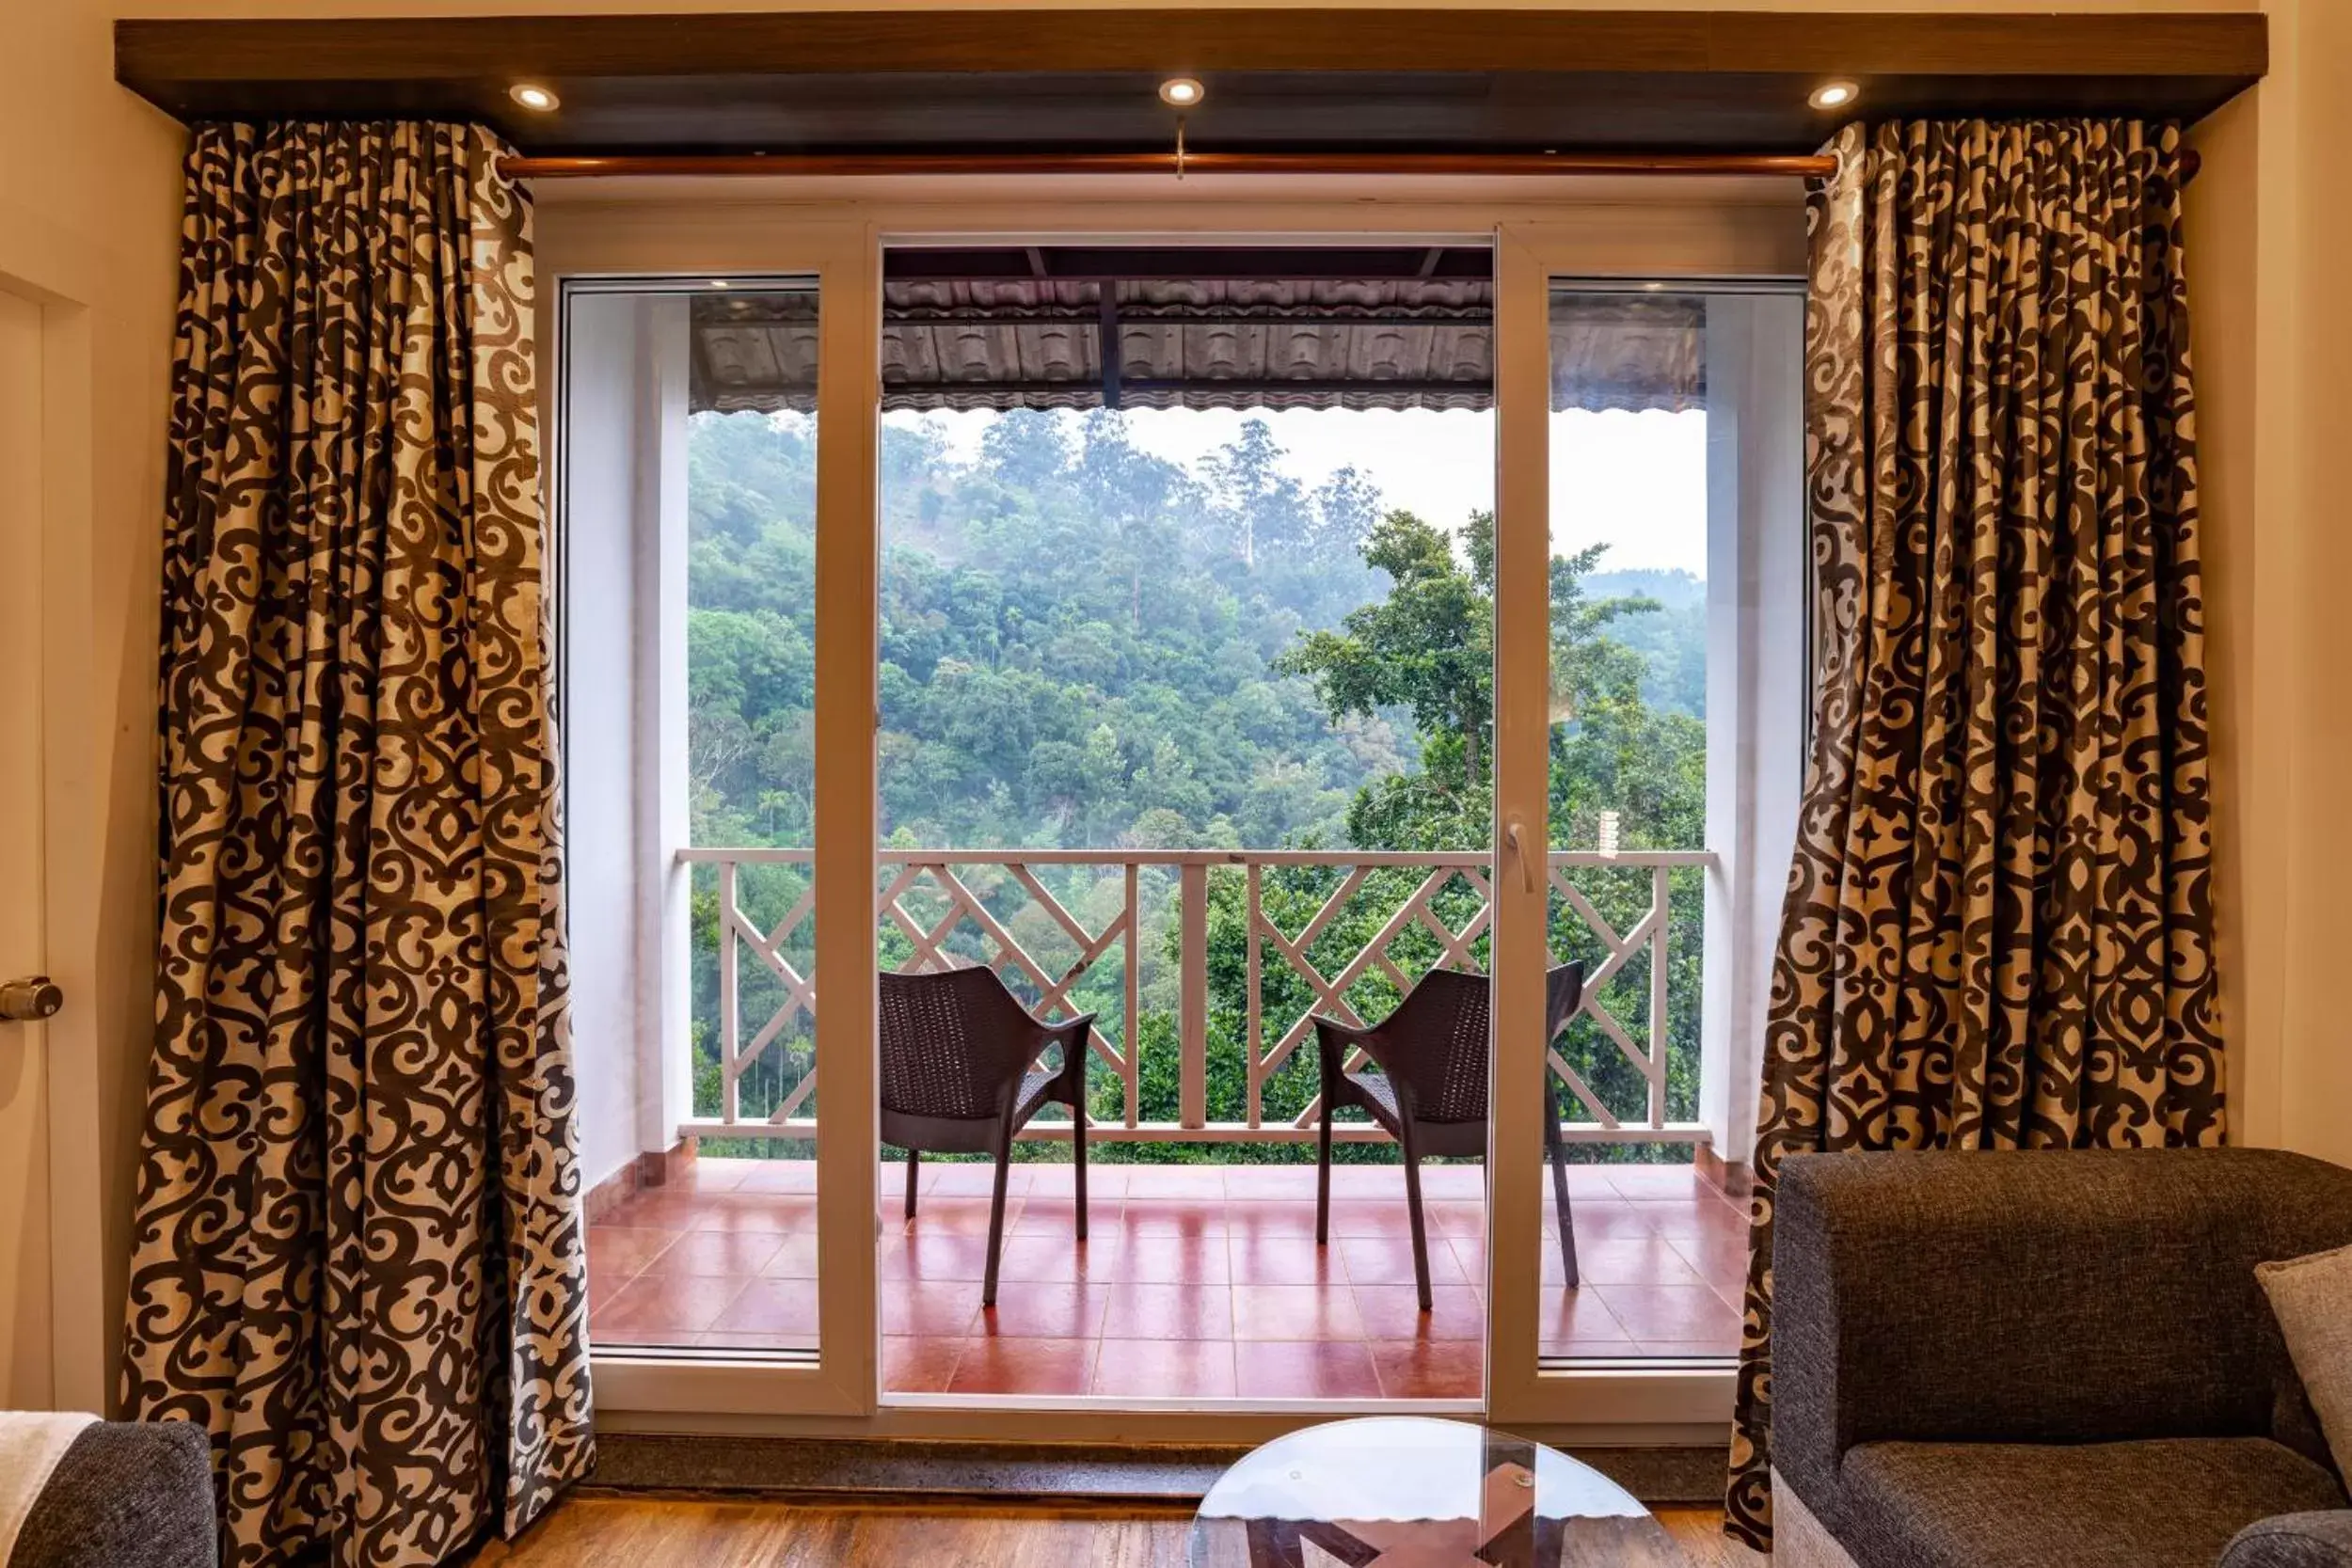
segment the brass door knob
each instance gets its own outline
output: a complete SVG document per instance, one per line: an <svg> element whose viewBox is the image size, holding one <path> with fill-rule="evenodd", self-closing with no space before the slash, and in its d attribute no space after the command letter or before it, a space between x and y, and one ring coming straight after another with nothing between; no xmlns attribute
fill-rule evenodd
<svg viewBox="0 0 2352 1568"><path fill-rule="evenodd" d="M62 990L46 976L29 976L0 984L0 1022L37 1022L54 1016L62 1007L63 996Z"/></svg>

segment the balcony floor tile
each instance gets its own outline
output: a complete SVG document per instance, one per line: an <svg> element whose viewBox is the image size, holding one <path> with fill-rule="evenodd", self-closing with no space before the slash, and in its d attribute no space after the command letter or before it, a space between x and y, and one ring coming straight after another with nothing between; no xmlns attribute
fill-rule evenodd
<svg viewBox="0 0 2352 1568"><path fill-rule="evenodd" d="M1263 1399L1369 1399L1380 1397L1379 1378L1369 1349L1360 1341L1309 1343L1267 1341L1239 1341L1234 1344L1237 1392L1241 1397Z"/></svg>
<svg viewBox="0 0 2352 1568"><path fill-rule="evenodd" d="M1419 1308L1416 1289L1408 1285L1354 1285L1352 1292L1366 1337L1375 1340L1483 1340L1486 1326L1480 1291L1470 1287L1438 1286L1432 1287L1432 1310L1424 1314Z"/></svg>
<svg viewBox="0 0 2352 1568"><path fill-rule="evenodd" d="M1234 1287L1232 1303L1234 1337L1243 1340L1352 1340L1363 1338L1364 1328L1352 1292L1311 1285L1245 1285Z"/></svg>
<svg viewBox="0 0 2352 1568"><path fill-rule="evenodd" d="M1102 1337L1105 1311L1117 1287L1024 1281L1015 1290L1011 1281L1001 1281L995 1306L981 1307L971 1332L975 1338L1094 1338Z"/></svg>
<svg viewBox="0 0 2352 1568"><path fill-rule="evenodd" d="M882 1354L884 1386L900 1393L946 1393L965 1345L961 1338L939 1338L895 1335L882 1337Z"/></svg>
<svg viewBox="0 0 2352 1568"><path fill-rule="evenodd" d="M1236 1391L1233 1344L1228 1340L1137 1340L1104 1339L1099 1347L1090 1392L1097 1394L1142 1398L1232 1398Z"/></svg>
<svg viewBox="0 0 2352 1568"><path fill-rule="evenodd" d="M876 1248L885 1387L893 1392L1054 1396L1087 1393L1138 1399L1476 1398L1484 1365L1484 1170L1478 1164L1424 1166L1434 1311L1418 1310L1401 1174L1394 1166L1335 1166L1330 1243L1314 1244L1315 1185L1312 1166L1089 1165L1089 1242L1074 1241L1071 1166L1041 1164L1014 1169L996 1308L981 1311L991 1173L986 1164L925 1162L918 1217L902 1217L903 1164L881 1166L882 1227ZM710 1351L807 1348L816 1330L815 1166L807 1162L707 1159L615 1208L588 1231L593 1334L598 1346L678 1346ZM1569 1169L1583 1289L1563 1288L1547 1183L1539 1351L1572 1357L1720 1357L1736 1352L1746 1264L1746 1213L1681 1169L1580 1164Z"/></svg>
<svg viewBox="0 0 2352 1568"><path fill-rule="evenodd" d="M1369 1346L1384 1397L1401 1399L1475 1399L1480 1394L1484 1374L1484 1345L1475 1341L1449 1340L1419 1340L1406 1342L1376 1342Z"/></svg>
<svg viewBox="0 0 2352 1568"><path fill-rule="evenodd" d="M1098 1341L1092 1338L973 1338L966 1343L946 1391L952 1394L997 1395L1017 1394L1062 1396L1087 1393L1093 1370Z"/></svg>

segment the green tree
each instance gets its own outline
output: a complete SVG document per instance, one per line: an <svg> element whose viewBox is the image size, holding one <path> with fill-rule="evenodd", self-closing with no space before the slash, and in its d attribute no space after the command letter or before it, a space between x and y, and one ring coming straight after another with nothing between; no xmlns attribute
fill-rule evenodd
<svg viewBox="0 0 2352 1568"><path fill-rule="evenodd" d="M1306 635L1277 665L1309 679L1334 721L1398 705L1412 712L1422 745L1422 767L1372 778L1360 786L1347 815L1348 839L1362 848L1459 851L1491 843L1491 787L1483 766L1493 716L1494 523L1491 515L1472 515L1456 551L1444 534L1406 512L1390 512L1365 545L1366 559L1391 576L1388 597L1351 612L1337 630ZM1617 813L1626 847L1689 847L1704 841L1705 726L1693 714L1653 710L1643 692L1651 661L1614 636L1621 624L1656 614L1661 606L1648 596L1595 596L1587 588L1604 551L1597 546L1550 559L1549 576L1551 736L1548 811L1553 847L1593 843L1602 811ZM1670 1099L1683 1116L1694 1108L1698 978L1703 933L1700 889L1694 875L1670 877L1670 993L1683 1004L1671 1017ZM1563 1047L1580 1074L1607 1102L1635 1104L1647 1086L1594 1016L1579 1020ZM1602 867L1577 876L1585 904L1622 939L1650 908L1649 871ZM1330 964L1343 963L1375 934L1378 915L1413 893L1409 879L1384 873L1365 884L1365 911L1332 921L1317 942ZM1624 965L1595 1000L1627 1029L1648 1025L1647 949ZM1285 870L1269 876L1266 908L1309 916L1337 879ZM1554 895L1550 926L1557 958L1605 959L1581 911ZM1409 975L1439 956L1433 935L1410 929L1390 945L1390 959ZM1438 896L1438 916L1458 931L1475 909L1475 896L1457 882ZM1265 1006L1270 1015L1299 1005L1286 975L1276 975ZM1384 1006L1385 985L1365 982L1358 1006L1368 1014ZM1247 927L1232 919L1216 935L1246 952Z"/></svg>
<svg viewBox="0 0 2352 1568"><path fill-rule="evenodd" d="M1476 791L1485 778L1481 761L1493 721L1492 516L1473 515L1471 531L1484 528L1490 545L1470 568L1456 561L1447 535L1406 510L1389 511L1361 547L1366 563L1388 574L1391 584L1387 598L1348 612L1339 629L1311 633L1275 663L1278 671L1309 679L1332 720L1371 716L1389 706L1408 708L1423 738L1425 762L1432 747L1458 752L1463 791Z"/></svg>

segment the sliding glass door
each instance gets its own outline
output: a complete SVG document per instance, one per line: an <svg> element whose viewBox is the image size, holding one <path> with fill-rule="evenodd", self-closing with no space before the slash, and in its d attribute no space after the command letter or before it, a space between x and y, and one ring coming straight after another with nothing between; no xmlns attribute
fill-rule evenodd
<svg viewBox="0 0 2352 1568"><path fill-rule="evenodd" d="M883 1391L885 1399L1429 1406L1475 1411L1483 1398L1484 1116L1493 506L1492 251L1474 240L1242 244L1206 231L1143 242L1024 235L886 245L882 273L880 963L886 986L948 997L985 969L1040 1021L1093 1020L1073 1043L1085 1082L1085 1234L1071 1114L1055 1102L1017 1128L1001 1175L991 1151L890 1142L891 1121L927 1105L926 1069L962 1069L946 1039L884 1032ZM1446 1022L1414 1023L1397 1049L1430 1054L1422 1166L1407 1177L1374 1052L1346 1032L1399 1019L1408 995L1468 997L1476 1047L1450 1054Z"/></svg>
<svg viewBox="0 0 2352 1568"><path fill-rule="evenodd" d="M1402 1402L1525 1424L1697 1425L1727 1413L1739 1210L1718 1182L1745 1158L1768 924L1793 813L1804 654L1793 355L1801 211L1762 192L1732 212L1666 201L1525 221L1485 205L1284 207L1242 203L845 208L614 201L543 212L564 650L579 1046L600 1402L668 1420L829 1422L890 1433L1115 1436L1139 1407L1167 1433L1203 1439ZM1089 1234L1076 1237L1073 1119L1057 1104L1020 1129L998 1207L994 1161L882 1143L881 977L986 966L1043 1022L1094 1014L1086 1039ZM1486 1127L1428 1131L1414 1184L1379 1111L1353 1093L1336 1103L1328 1188L1320 1179L1325 1019L1340 1071L1380 1082L1354 1030L1460 980L1489 1015Z"/></svg>
<svg viewBox="0 0 2352 1568"><path fill-rule="evenodd" d="M1504 247L1500 387L1504 411L1498 606L1498 817L1511 867L1497 904L1498 1073L1542 1092L1499 1102L1494 1169L1495 1412L1514 1419L1601 1418L1629 1404L1655 1419L1714 1414L1740 1338L1747 1242L1743 1190L1773 902L1786 864L1802 763L1804 574L1801 436L1803 296L1773 248L1704 248L1627 255L1577 232L1530 230Z"/></svg>
<svg viewBox="0 0 2352 1568"><path fill-rule="evenodd" d="M863 233L851 227L731 251L616 232L556 253L554 513L558 526L576 1056L588 1223L591 1319L601 1396L723 1411L863 1414L874 1403L872 1156L854 1136L818 1139L819 1097L852 1109L870 1102L872 778L873 434L869 419L820 419L823 407L865 404L873 380L870 271Z"/></svg>

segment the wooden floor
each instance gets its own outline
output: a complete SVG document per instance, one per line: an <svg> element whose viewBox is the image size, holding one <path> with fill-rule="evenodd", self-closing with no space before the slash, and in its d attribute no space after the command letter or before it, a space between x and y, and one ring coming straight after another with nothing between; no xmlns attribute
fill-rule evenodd
<svg viewBox="0 0 2352 1568"><path fill-rule="evenodd" d="M516 1544L491 1544L473 1560L485 1568L861 1568L938 1562L986 1568L1183 1568L1189 1511L1028 1506L987 1507L919 1500L843 1505L585 1493L566 1498ZM1769 1560L1726 1541L1714 1510L1667 1509L1658 1514L1694 1568L1761 1568Z"/></svg>

